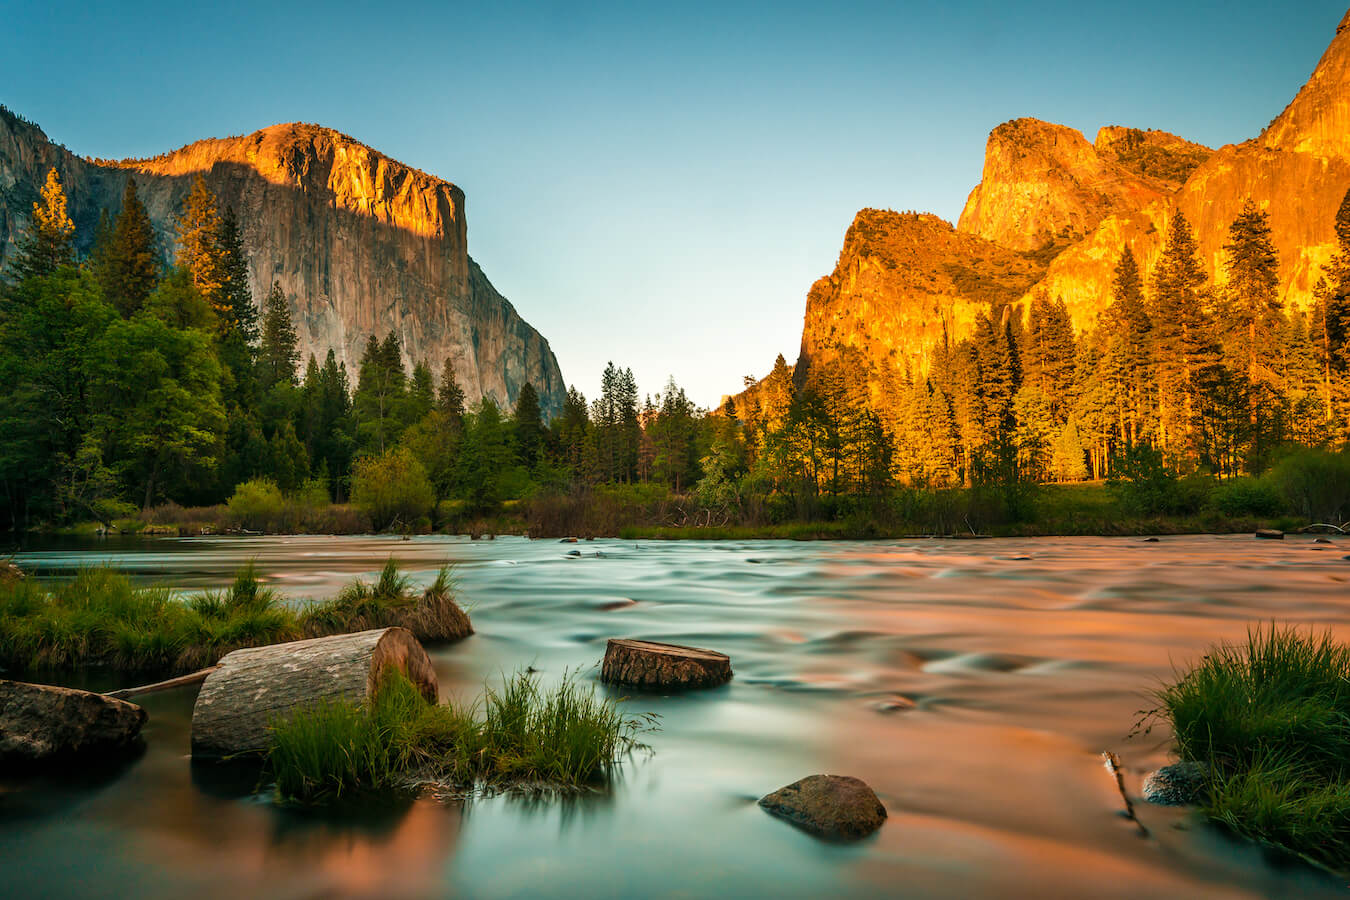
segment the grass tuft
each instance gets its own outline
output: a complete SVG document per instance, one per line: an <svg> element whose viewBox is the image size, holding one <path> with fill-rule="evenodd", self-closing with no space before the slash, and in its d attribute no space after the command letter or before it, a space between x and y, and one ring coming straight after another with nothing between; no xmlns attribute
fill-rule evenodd
<svg viewBox="0 0 1350 900"><path fill-rule="evenodd" d="M448 567L441 572L431 587L418 594L391 558L374 586L356 582L335 598L297 609L275 590L263 584L253 563L241 567L230 587L182 598L161 586L137 586L126 575L110 567L82 568L73 579L48 583L28 578L0 580L0 669L30 672L104 665L125 672L175 674L209 666L232 650L300 639L398 625L425 641L453 640L473 633L468 617L457 605Z"/></svg>
<svg viewBox="0 0 1350 900"><path fill-rule="evenodd" d="M604 780L624 754L639 746L636 735L655 726L654 716L625 717L613 701L597 697L593 687L583 689L571 675L550 690L541 689L532 673L519 672L492 686L468 706L429 704L401 673L391 675L368 704L328 702L296 711L289 718L273 722L273 742L266 761L281 801L322 804L358 791L385 790L431 781L466 787L497 787L524 783L573 788Z"/></svg>
<svg viewBox="0 0 1350 900"><path fill-rule="evenodd" d="M1251 629L1244 644L1216 646L1175 683L1158 691L1161 710L1172 725L1179 757L1208 766L1208 796L1202 812L1243 836L1287 850L1320 865L1343 871L1350 868L1350 647L1334 640L1330 632L1310 633L1274 626Z"/></svg>

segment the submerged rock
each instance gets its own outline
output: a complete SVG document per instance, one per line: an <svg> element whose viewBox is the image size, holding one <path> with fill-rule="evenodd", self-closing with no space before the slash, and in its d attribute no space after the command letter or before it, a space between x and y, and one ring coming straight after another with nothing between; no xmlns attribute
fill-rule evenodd
<svg viewBox="0 0 1350 900"><path fill-rule="evenodd" d="M1196 805L1203 801L1207 793L1206 780L1207 770L1203 764L1191 761L1183 761L1160 768L1146 776L1142 787L1144 799L1154 804L1171 806Z"/></svg>
<svg viewBox="0 0 1350 900"><path fill-rule="evenodd" d="M38 763L95 752L104 754L129 750L136 742L147 715L140 706L100 694L74 689L4 680L0 680L0 760L11 763Z"/></svg>
<svg viewBox="0 0 1350 900"><path fill-rule="evenodd" d="M839 840L850 840L865 837L879 828L887 817L886 809L869 785L855 777L818 774L799 780L765 796L757 802L768 812L818 836Z"/></svg>

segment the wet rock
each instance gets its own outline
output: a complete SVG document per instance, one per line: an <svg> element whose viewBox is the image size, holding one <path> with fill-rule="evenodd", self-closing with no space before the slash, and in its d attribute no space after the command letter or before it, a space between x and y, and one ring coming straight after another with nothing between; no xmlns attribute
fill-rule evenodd
<svg viewBox="0 0 1350 900"><path fill-rule="evenodd" d="M578 538L574 537L567 537L560 539L559 543L571 543L573 544L578 542Z"/></svg>
<svg viewBox="0 0 1350 900"><path fill-rule="evenodd" d="M1333 542L1327 538L1318 538L1314 539L1313 544L1330 544Z"/></svg>
<svg viewBox="0 0 1350 900"><path fill-rule="evenodd" d="M136 744L147 714L137 705L100 694L67 688L0 680L0 761L33 764L90 753L109 754L128 750Z"/></svg>
<svg viewBox="0 0 1350 900"><path fill-rule="evenodd" d="M1259 539L1266 539L1283 540L1285 536L1284 532L1276 529L1258 529L1255 533L1255 537Z"/></svg>
<svg viewBox="0 0 1350 900"><path fill-rule="evenodd" d="M712 650L638 640L611 639L608 643L601 671L601 680L608 683L652 690L712 687L726 683L734 675L727 655Z"/></svg>
<svg viewBox="0 0 1350 900"><path fill-rule="evenodd" d="M1207 770L1203 764L1191 761L1183 761L1163 767L1147 775L1143 784L1143 797L1150 803L1173 806L1195 805L1203 801L1207 793L1206 782Z"/></svg>
<svg viewBox="0 0 1350 900"><path fill-rule="evenodd" d="M854 777L818 774L807 777L766 795L757 802L768 812L820 837L838 840L853 840L867 836L879 828L887 817L887 812L873 790L863 781Z"/></svg>
<svg viewBox="0 0 1350 900"><path fill-rule="evenodd" d="M571 550L567 552L566 556L572 558L578 558L583 554L578 550Z"/></svg>
<svg viewBox="0 0 1350 900"><path fill-rule="evenodd" d="M919 705L912 699L902 695L896 695L885 699L875 702L871 705L877 712L888 713L916 710Z"/></svg>
<svg viewBox="0 0 1350 900"><path fill-rule="evenodd" d="M1144 543L1159 543L1160 539L1156 537L1150 537L1143 540Z"/></svg>

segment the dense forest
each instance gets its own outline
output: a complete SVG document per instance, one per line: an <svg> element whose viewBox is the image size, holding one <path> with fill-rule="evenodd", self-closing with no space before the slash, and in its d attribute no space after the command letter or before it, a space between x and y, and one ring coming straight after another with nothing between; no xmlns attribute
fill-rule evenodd
<svg viewBox="0 0 1350 900"><path fill-rule="evenodd" d="M1143 273L1128 247L1117 262L1112 301L1095 327L1076 335L1062 301L1038 295L1028 304L995 303L967 339L945 342L925 373L877 372L844 350L827 365L792 371L780 356L772 372L714 412L699 411L672 378L657 394L642 396L630 371L610 363L593 403L572 388L560 416L545 423L535 389L526 384L508 411L486 398L469 407L448 362L418 361L408 371L397 337L370 335L355 374L334 358L300 360L287 300L276 285L256 303L247 280L248 252L233 210L223 208L199 178L177 215L174 259L161 259L152 225L131 180L116 215L105 211L87 257L79 259L61 185L53 170L0 285L0 528L20 529L115 521L155 508L227 505L239 520L270 528L432 529L500 513L505 503L577 501L615 484L686 500L679 515L708 523L814 520L891 507L916 491L993 487L1008 518L1030 515L1022 503L1036 483L1106 479L1138 485L1174 484L1184 476L1259 476L1300 448L1320 448L1341 472L1350 413L1350 193L1336 218L1341 251L1325 270L1311 311L1285 310L1277 293L1278 259L1264 212L1249 203L1230 227L1223 284L1206 283L1189 224L1177 213L1154 271ZM331 510L351 508L365 518L339 523Z"/></svg>

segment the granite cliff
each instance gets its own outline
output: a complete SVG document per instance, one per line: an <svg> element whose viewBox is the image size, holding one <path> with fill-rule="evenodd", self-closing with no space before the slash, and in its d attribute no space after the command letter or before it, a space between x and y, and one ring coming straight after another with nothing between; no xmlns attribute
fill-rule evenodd
<svg viewBox="0 0 1350 900"><path fill-rule="evenodd" d="M173 220L194 179L200 174L220 201L236 211L250 257L250 278L255 300L261 300L275 280L287 295L304 353L323 357L330 347L354 374L367 336L394 332L400 337L407 361L428 361L438 373L444 360L451 359L469 401L488 395L502 405L512 404L524 383L533 383L547 413L560 411L566 388L550 346L494 288L468 253L464 193L451 183L397 162L337 131L307 124L279 124L245 136L200 141L151 159L110 161L82 158L49 141L37 126L0 109L0 260L25 224L47 170L55 166L65 187L80 241L86 250L101 210L118 211L127 178L133 178L155 226L165 258L173 258Z"/></svg>
<svg viewBox="0 0 1350 900"><path fill-rule="evenodd" d="M934 216L862 210L850 227L833 274L817 281L808 294L796 378L803 379L812 366L846 355L870 366L873 384L926 370L936 345L970 335L978 314L1009 302L1025 303L1038 292L1064 299L1077 330L1091 328L1109 304L1114 266L1128 243L1147 274L1161 252L1163 234L1178 209L1192 222L1208 277L1222 284L1227 229L1248 197L1267 210L1280 261L1280 296L1291 309L1308 308L1318 276L1335 249L1334 216L1350 184L1350 16L1348 12L1315 70L1289 106L1255 139L1214 150L1161 131L1107 126L1090 142L1074 129L1029 118L1000 124L989 136L981 183L972 191L955 228Z"/></svg>

